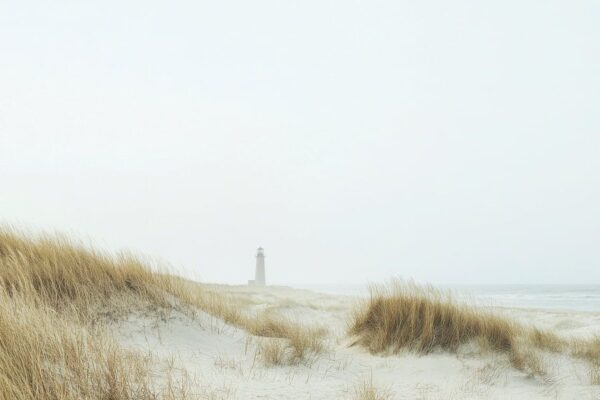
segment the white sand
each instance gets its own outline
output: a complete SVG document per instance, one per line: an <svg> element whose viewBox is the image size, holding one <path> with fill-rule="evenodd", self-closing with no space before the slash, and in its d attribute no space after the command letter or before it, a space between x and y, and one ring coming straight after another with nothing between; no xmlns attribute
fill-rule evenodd
<svg viewBox="0 0 600 400"><path fill-rule="evenodd" d="M460 354L437 353L424 356L407 353L389 356L373 356L360 347L350 347L344 333L347 319L353 304L358 300L351 297L331 295L287 288L221 287L243 298L256 310L269 308L306 324L324 326L330 330L327 351L300 365L265 367L256 356L256 339L245 333L203 313L194 318L178 313L173 313L164 319L155 315L134 315L115 327L116 335L125 346L154 356L158 382L166 369L182 368L193 378L192 391L210 399L352 399L357 385L371 380L376 387L389 394L391 399L600 399L600 386L591 386L587 364L562 356L547 354L544 359L550 373L548 379L532 378L510 367L505 357L497 355L482 356L464 349ZM497 310L526 323L553 330L565 336L582 337L600 333L600 313L559 312L513 309Z"/></svg>

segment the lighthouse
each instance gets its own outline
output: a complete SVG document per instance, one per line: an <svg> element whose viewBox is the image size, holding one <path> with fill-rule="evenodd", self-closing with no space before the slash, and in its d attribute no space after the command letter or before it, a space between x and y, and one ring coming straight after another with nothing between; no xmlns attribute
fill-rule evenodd
<svg viewBox="0 0 600 400"><path fill-rule="evenodd" d="M257 250L256 259L255 280L249 280L248 283L249 285L266 286L265 271L265 263L264 259L265 257L263 248L259 247Z"/></svg>
<svg viewBox="0 0 600 400"><path fill-rule="evenodd" d="M257 250L256 261L255 284L263 286L266 284L265 275L265 258L263 248L259 247Z"/></svg>

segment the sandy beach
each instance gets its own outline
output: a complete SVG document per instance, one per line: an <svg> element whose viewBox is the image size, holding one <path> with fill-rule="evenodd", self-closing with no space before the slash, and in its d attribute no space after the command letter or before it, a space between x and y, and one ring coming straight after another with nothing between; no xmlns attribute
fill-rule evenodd
<svg viewBox="0 0 600 400"><path fill-rule="evenodd" d="M203 312L192 315L176 311L165 314L132 314L124 321L112 324L110 329L124 347L152 356L157 379L166 376L166 371L188 380L191 392L210 399L354 399L365 385L376 389L378 399L600 399L600 386L590 384L590 372L587 363L563 355L544 351L542 359L548 375L535 378L513 368L503 355L483 352L476 346L465 345L455 354L439 351L424 355L406 351L396 354L372 355L360 346L352 346L352 338L345 334L353 308L362 300L353 296L334 295L285 287L209 286L210 289L229 294L248 313L270 312L288 318L305 326L313 326L326 329L325 350L294 365L267 366L261 360L257 345L262 340ZM588 338L600 332L600 313L507 308L495 307L492 312L515 319L523 324L549 330L566 338Z"/></svg>

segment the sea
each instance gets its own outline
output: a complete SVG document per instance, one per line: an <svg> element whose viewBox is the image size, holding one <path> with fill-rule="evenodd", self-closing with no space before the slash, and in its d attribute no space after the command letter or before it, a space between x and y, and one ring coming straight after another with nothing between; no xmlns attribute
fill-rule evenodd
<svg viewBox="0 0 600 400"><path fill-rule="evenodd" d="M524 308L554 310L567 310L600 313L600 285L438 285L437 288L451 292L455 298L460 299L483 306L495 306L517 308ZM302 285L296 287L320 292L365 297L369 296L369 291L367 285L333 285Z"/></svg>

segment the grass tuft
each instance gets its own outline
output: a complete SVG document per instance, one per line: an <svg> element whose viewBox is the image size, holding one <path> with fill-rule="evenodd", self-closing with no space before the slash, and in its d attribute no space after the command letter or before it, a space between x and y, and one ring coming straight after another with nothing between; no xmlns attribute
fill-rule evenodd
<svg viewBox="0 0 600 400"><path fill-rule="evenodd" d="M532 346L526 346L522 347L516 347L511 350L509 354L509 361L514 368L527 374L528 377L544 377L548 376L545 364L539 354L533 350Z"/></svg>
<svg viewBox="0 0 600 400"><path fill-rule="evenodd" d="M593 364L600 365L600 336L596 336L590 339L586 340L581 339L572 342L572 354L576 357L587 361Z"/></svg>
<svg viewBox="0 0 600 400"><path fill-rule="evenodd" d="M429 287L421 287L414 284L395 281L387 286L372 286L371 295L365 306L357 311L352 321L349 331L358 338L357 343L376 353L387 351L397 352L406 348L422 353L428 353L437 348L445 350L456 351L460 345L476 340L485 342L492 350L509 351L515 346L515 339L520 332L520 328L517 324L489 313L454 302L450 295Z"/></svg>
<svg viewBox="0 0 600 400"><path fill-rule="evenodd" d="M457 352L461 346L470 343L477 343L481 350L498 352L506 356L512 366L530 376L541 377L548 380L546 367L539 351L546 351L558 353L572 349L572 354L590 361L600 359L600 340L579 342L576 346L552 333L533 328L527 328L511 320L477 308L454 301L451 294L437 290L429 286L419 286L415 284L398 281L393 281L388 285L378 285L371 287L371 296L362 307L357 309L349 325L349 333L355 337L355 344L359 344L373 353L391 352L396 353L404 349L426 354L437 349L453 352Z"/></svg>
<svg viewBox="0 0 600 400"><path fill-rule="evenodd" d="M310 354L317 354L323 350L323 330L305 327L290 320L267 313L256 316L241 312L240 306L223 294L203 289L196 285L170 275L154 272L148 265L132 255L124 253L112 256L81 245L62 236L30 236L8 229L0 229L0 399L108 399L114 400L137 399L171 399L188 397L184 384L167 377L164 385L152 378L146 359L124 351L102 329L106 320L123 317L137 308L167 311L175 308L200 309L256 336L278 339L263 345L259 350L266 363L273 365L299 363Z"/></svg>
<svg viewBox="0 0 600 400"><path fill-rule="evenodd" d="M371 379L356 386L354 390L354 400L387 400L391 398L391 394L387 391L382 390L375 387Z"/></svg>
<svg viewBox="0 0 600 400"><path fill-rule="evenodd" d="M293 363L298 362L305 359L309 353L318 354L324 350L323 338L327 332L322 329L307 327L282 317L274 316L270 312L265 312L254 318L250 318L245 321L245 329L249 332L254 335L263 337L287 339L287 348L291 349L290 360Z"/></svg>
<svg viewBox="0 0 600 400"><path fill-rule="evenodd" d="M184 398L185 386L170 380L168 390L153 379L147 358L120 349L112 338L103 331L100 323L107 315L106 310L121 307L126 310L131 305L123 305L123 299L152 307L168 307L172 293L177 293L177 280L154 272L132 256L124 255L113 257L86 248L63 237L40 236L32 238L8 229L1 229L0 234L0 399L46 400L105 399L117 400L136 399L148 400Z"/></svg>
<svg viewBox="0 0 600 400"><path fill-rule="evenodd" d="M286 350L287 346L282 340L278 339L274 339L265 339L260 341L257 348L258 354L264 365L269 366L276 366L287 365L289 359L286 355Z"/></svg>
<svg viewBox="0 0 600 400"><path fill-rule="evenodd" d="M589 370L590 378L590 383L593 385L600 385L600 364L590 364Z"/></svg>

